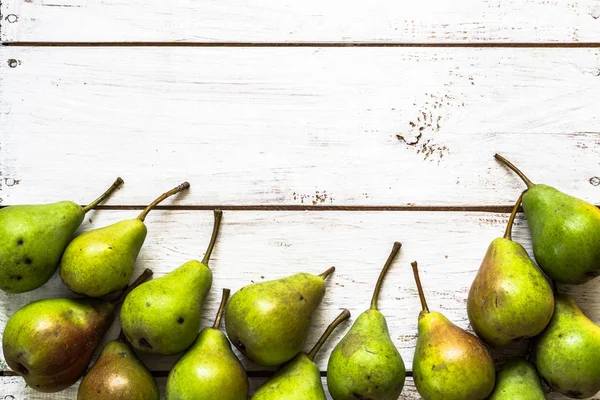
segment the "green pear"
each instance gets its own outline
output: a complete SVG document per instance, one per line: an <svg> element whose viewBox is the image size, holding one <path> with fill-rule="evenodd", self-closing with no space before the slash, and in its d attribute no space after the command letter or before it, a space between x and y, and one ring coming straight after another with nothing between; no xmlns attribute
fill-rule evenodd
<svg viewBox="0 0 600 400"><path fill-rule="evenodd" d="M520 244L512 240L511 232L514 220L523 195L521 194L511 213L504 236L493 240L489 247L470 289L467 302L468 315L473 328L477 335L487 343L494 346L504 346L519 339L533 337L541 333L551 319L554 308L554 298L552 288L541 271Z"/></svg>
<svg viewBox="0 0 600 400"><path fill-rule="evenodd" d="M528 220L531 233L535 258L542 270L553 279L561 283L576 284L581 284L586 282L600 274L600 209L589 203L561 192L552 187L541 184L534 184L519 170L512 163L496 153L496 158L512 170L524 181L528 188L523 197L523 208Z"/></svg>
<svg viewBox="0 0 600 400"><path fill-rule="evenodd" d="M216 399L239 400L247 400L249 383L247 375L241 363L236 357L226 336L220 329L220 321L230 292L229 289L223 289L223 295L213 327L202 329L193 345L178 361L169 374L166 387L166 400L212 400Z"/></svg>
<svg viewBox="0 0 600 400"><path fill-rule="evenodd" d="M334 400L370 399L375 400L397 400L403 389L405 378L405 366L401 356L390 337L386 320L382 313L378 311L378 297L385 276L401 247L400 242L395 242L391 252L381 272L374 291L370 309L362 313L345 336L336 346L330 356L327 369L327 376L328 388Z"/></svg>
<svg viewBox="0 0 600 400"><path fill-rule="evenodd" d="M555 299L555 311L551 321L547 328L538 338L534 346L536 365L539 373L552 389L571 398L587 398L593 396L600 391L600 327L593 323L581 310L573 300L568 295L556 294Z"/></svg>
<svg viewBox="0 0 600 400"><path fill-rule="evenodd" d="M83 379L78 389L77 400L159 400L160 396L155 379L128 344L122 332L119 338L106 344L96 362Z"/></svg>
<svg viewBox="0 0 600 400"><path fill-rule="evenodd" d="M62 254L76 231L83 221L85 214L103 201L124 182L121 178L117 178L113 185L100 197L85 207L79 205L71 201L65 201L49 204L8 206L0 210L0 289L12 293L21 293L33 290L41 286L50 279L58 267Z"/></svg>
<svg viewBox="0 0 600 400"><path fill-rule="evenodd" d="M502 368L497 374L495 388L488 400L545 400L546 398L541 385L540 378L534 366L521 357L515 357L506 362Z"/></svg>
<svg viewBox="0 0 600 400"><path fill-rule="evenodd" d="M100 297L119 290L123 289L131 278L137 257L146 237L147 231L144 221L148 213L163 200L189 187L189 183L185 182L177 187L163 194L153 202L135 219L121 221L111 225L86 232L78 236L67 246L60 263L60 276L66 286L76 293L92 297Z"/></svg>
<svg viewBox="0 0 600 400"><path fill-rule="evenodd" d="M284 365L261 387L257 391L251 398L251 400L327 400L322 383L319 367L314 362L315 356L331 334L339 324L350 317L350 311L344 310L328 327L324 333L312 349L307 353L302 352L298 354L290 361Z"/></svg>
<svg viewBox="0 0 600 400"><path fill-rule="evenodd" d="M181 352L190 347L196 338L200 327L201 309L211 287L213 278L212 273L208 266L209 260L215 245L223 213L219 210L214 210L214 225L211 240L202 262L194 260L187 262L164 276L146 283L133 290L127 297L121 309L121 320L122 328L127 338L135 349L147 353L166 355L171 355Z"/></svg>
<svg viewBox="0 0 600 400"><path fill-rule="evenodd" d="M40 392L56 392L66 389L76 382L86 370L96 348L114 320L116 306L122 301L128 290L138 285L152 275L152 271L147 270L125 291L113 301L105 301L98 299L46 299L33 302L18 310L8 321L2 339L4 357L9 367L24 378L28 386Z"/></svg>
<svg viewBox="0 0 600 400"><path fill-rule="evenodd" d="M302 273L275 280L251 284L241 289L233 295L226 309L226 331L232 343L249 359L262 366L276 366L288 361L299 353L306 339L313 313L323 298L325 291L325 279L336 269L332 267L318 276L306 273Z"/></svg>
<svg viewBox="0 0 600 400"><path fill-rule="evenodd" d="M416 260L412 265L422 307L418 322L418 338L413 361L413 377L415 385L420 395L426 400L483 400L492 392L495 382L495 371L493 361L486 347L478 338L455 325L439 312L429 312L419 276Z"/></svg>

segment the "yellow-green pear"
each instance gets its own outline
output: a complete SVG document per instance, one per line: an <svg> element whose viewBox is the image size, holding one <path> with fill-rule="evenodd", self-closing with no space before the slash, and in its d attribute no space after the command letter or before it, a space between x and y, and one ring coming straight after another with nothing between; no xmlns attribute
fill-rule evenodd
<svg viewBox="0 0 600 400"><path fill-rule="evenodd" d="M534 348L536 365L540 374L553 390L572 398L582 399L592 397L600 391L600 328L584 314L571 297L558 293L555 297L555 311L551 321L545 331L537 338Z"/></svg>
<svg viewBox="0 0 600 400"><path fill-rule="evenodd" d="M220 306L213 326L205 328L199 333L193 345L178 361L169 374L166 387L166 400L215 400L219 399L234 400L247 400L249 384L247 375L241 363L236 357L226 336L219 328L222 315L230 292L229 289L223 289L223 294Z"/></svg>
<svg viewBox="0 0 600 400"><path fill-rule="evenodd" d="M507 361L496 375L496 384L494 390L488 400L546 400L541 383L540 378L534 366L521 357L516 357Z"/></svg>
<svg viewBox="0 0 600 400"><path fill-rule="evenodd" d="M164 276L141 285L130 293L125 300L120 312L122 328L127 338L134 348L142 352L163 355L171 355L181 352L190 347L196 338L200 327L201 309L211 287L213 277L208 265L218 235L222 214L221 210L214 210L214 225L211 239L204 257L201 262L196 260L189 261Z"/></svg>
<svg viewBox="0 0 600 400"><path fill-rule="evenodd" d="M402 358L390 337L386 320L382 313L378 311L378 297L385 276L401 247L400 242L395 242L391 252L381 272L374 291L370 309L359 315L352 327L331 353L327 369L327 376L328 388L334 400L352 400L359 399L382 400L397 400L401 393L405 382L405 366Z"/></svg>
<svg viewBox="0 0 600 400"><path fill-rule="evenodd" d="M82 380L78 390L77 400L159 400L160 396L156 381L150 372L134 352L121 332L119 338L106 344L97 360Z"/></svg>
<svg viewBox="0 0 600 400"><path fill-rule="evenodd" d="M482 400L487 398L493 390L495 382L495 371L493 361L486 347L478 338L455 325L439 312L430 312L427 305L418 273L417 262L412 262L413 270L422 307L418 322L418 338L413 361L413 377L415 385L420 395L426 400Z"/></svg>
<svg viewBox="0 0 600 400"><path fill-rule="evenodd" d="M124 220L111 225L86 232L78 236L67 246L60 263L60 276L66 286L76 293L92 297L100 297L124 288L131 278L137 257L146 237L147 229L144 223L147 214L157 205L165 199L190 187L189 183L185 182L170 191L164 193L153 202L135 219Z"/></svg>
<svg viewBox="0 0 600 400"><path fill-rule="evenodd" d="M294 358L283 366L262 386L257 391L251 398L252 400L327 400L322 383L319 367L314 362L315 356L331 334L339 324L350 317L350 312L345 309L328 327L324 333L312 349L307 353L301 352Z"/></svg>
<svg viewBox="0 0 600 400"><path fill-rule="evenodd" d="M232 343L247 357L259 365L268 366L276 366L288 361L299 353L306 339L313 313L323 298L325 291L325 279L336 269L332 267L318 276L307 273L302 273L271 281L255 283L244 287L233 295L226 309L225 321L227 333Z"/></svg>
<svg viewBox="0 0 600 400"><path fill-rule="evenodd" d="M554 309L554 298L552 288L541 271L529 256L526 250L518 243L512 240L511 232L514 220L523 195L522 194L514 206L507 225L504 237L493 240L489 247L470 289L467 301L467 310L470 321L474 330L479 337L492 346L504 346L519 339L533 337L542 332L551 319Z"/></svg>
<svg viewBox="0 0 600 400"><path fill-rule="evenodd" d="M85 214L103 201L124 182L118 177L111 187L95 201L84 207L71 201L63 201L49 204L21 205L8 206L0 210L0 289L12 293L21 293L33 290L41 286L51 278L58 267L62 254L76 231L83 221Z"/></svg>
<svg viewBox="0 0 600 400"><path fill-rule="evenodd" d="M66 298L41 300L30 303L16 312L9 320L5 328L2 339L3 354L8 366L24 378L28 386L37 391L44 392L56 392L66 389L76 382L86 370L96 348L114 320L115 309L129 290L135 287L152 275L152 271L147 269L135 282L118 297L112 301L84 298L70 299Z"/></svg>
<svg viewBox="0 0 600 400"><path fill-rule="evenodd" d="M527 189L523 197L523 207L530 228L535 258L542 270L556 282L571 284L581 284L586 282L600 274L600 209L594 205L561 192L554 188L547 185L532 183L518 168L497 153L494 157L515 172L527 184Z"/></svg>

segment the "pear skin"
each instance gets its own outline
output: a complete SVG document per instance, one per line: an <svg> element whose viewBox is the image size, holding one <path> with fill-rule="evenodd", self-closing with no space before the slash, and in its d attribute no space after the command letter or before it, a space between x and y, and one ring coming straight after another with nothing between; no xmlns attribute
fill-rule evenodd
<svg viewBox="0 0 600 400"><path fill-rule="evenodd" d="M112 186L101 196L85 208L71 201L64 201L50 204L30 205L18 205L6 207L0 210L0 289L12 293L21 293L33 290L41 286L51 278L58 267L62 254L83 220L86 212L94 208L104 200L124 182L119 177Z"/></svg>
<svg viewBox="0 0 600 400"><path fill-rule="evenodd" d="M350 311L344 310L328 327L325 332L309 353L300 353L282 367L261 387L257 391L251 398L251 400L326 400L326 396L323 388L319 367L314 363L314 359L319 350L336 327L342 322L350 317Z"/></svg>
<svg viewBox="0 0 600 400"><path fill-rule="evenodd" d="M496 384L494 390L488 400L546 400L540 380L540 378L534 366L521 357L516 357L506 362L500 371L496 374Z"/></svg>
<svg viewBox="0 0 600 400"><path fill-rule="evenodd" d="M47 299L33 302L17 311L8 321L2 339L4 357L9 367L24 378L28 386L40 392L57 392L67 388L77 381L85 371L96 348L114 320L115 307L122 300L123 295L110 302L94 299ZM135 286L151 276L152 272L147 269L131 287Z"/></svg>
<svg viewBox="0 0 600 400"><path fill-rule="evenodd" d="M214 400L218 399L235 400L247 400L249 384L247 375L241 363L236 357L226 336L219 328L222 313L229 294L229 289L224 289L221 304L213 327L204 328L199 334L193 345L178 361L169 374L166 387L166 400Z"/></svg>
<svg viewBox="0 0 600 400"><path fill-rule="evenodd" d="M523 208L528 220L532 239L535 259L543 271L554 280L561 283L574 284L582 284L600 275L600 209L589 203L559 191L552 187L546 185L533 183L517 168L502 156L496 154L495 158L511 169L524 181L528 188L523 197Z"/></svg>
<svg viewBox="0 0 600 400"><path fill-rule="evenodd" d="M417 263L413 262L413 269L423 309L419 315L417 344L413 360L413 377L415 385L420 395L426 400L482 400L487 398L494 388L495 380L495 371L493 361L487 349L478 338L455 325L439 312L430 312L427 306L418 274Z"/></svg>
<svg viewBox="0 0 600 400"><path fill-rule="evenodd" d="M336 346L330 356L327 369L327 376L328 388L334 400L352 400L359 399L382 400L397 400L401 393L404 385L406 372L404 363L402 358L390 337L386 320L382 313L378 311L377 300L383 279L392 262L400 250L401 244L396 242L380 275L373 296L370 309L360 314L346 335Z"/></svg>
<svg viewBox="0 0 600 400"><path fill-rule="evenodd" d="M202 262L194 260L187 262L164 276L141 285L130 293L125 300L121 309L121 320L122 328L127 338L135 349L147 353L165 355L171 355L179 353L190 347L196 338L200 327L201 311L204 302L212 285L213 275L208 265L211 254L215 244L219 229L222 213L219 209L214 211L215 222L210 243Z"/></svg>
<svg viewBox="0 0 600 400"><path fill-rule="evenodd" d="M513 208L504 237L493 240L488 249L477 274L471 286L467 301L467 312L474 330L479 337L492 346L504 346L519 339L533 337L541 333L550 321L554 308L554 298L552 288L537 265L533 262L524 248L519 243L512 241L511 228L523 194Z"/></svg>
<svg viewBox="0 0 600 400"><path fill-rule="evenodd" d="M325 278L334 271L333 267L322 274L317 276L306 273L302 273L271 281L255 283L242 288L233 295L227 306L225 323L227 333L232 343L249 359L262 366L274 366L279 365L290 360L299 353L306 339L312 318L312 314L320 303L325 293Z"/></svg>
<svg viewBox="0 0 600 400"><path fill-rule="evenodd" d="M568 397L581 399L591 397L600 392L600 328L589 319L569 296L560 294L555 296L555 311L550 323L544 332L537 338L534 349L537 368L540 374L552 389Z"/></svg>
<svg viewBox="0 0 600 400"><path fill-rule="evenodd" d="M156 381L150 372L133 351L124 338L120 338L107 343L94 365L83 379L78 389L77 400L111 400L115 399L126 400L159 400L160 396Z"/></svg>
<svg viewBox="0 0 600 400"><path fill-rule="evenodd" d="M131 279L137 258L147 235L147 229L144 223L147 214L163 200L190 187L189 182L184 183L169 191L164 193L142 211L136 219L124 220L111 225L86 232L77 237L69 244L65 250L60 263L60 276L65 285L70 288L73 292L91 297L100 297L114 292L123 289Z"/></svg>

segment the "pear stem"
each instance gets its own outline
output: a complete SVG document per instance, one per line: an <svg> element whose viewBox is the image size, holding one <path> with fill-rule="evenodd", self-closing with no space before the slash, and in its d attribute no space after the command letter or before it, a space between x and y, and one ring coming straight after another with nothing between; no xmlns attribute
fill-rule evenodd
<svg viewBox="0 0 600 400"><path fill-rule="evenodd" d="M202 262L204 265L208 266L209 260L215 245L221 222L222 218L222 211L217 208L214 212L214 222L213 229L210 241Z"/></svg>
<svg viewBox="0 0 600 400"><path fill-rule="evenodd" d="M333 266L331 267L322 273L317 276L321 277L322 279L326 279L329 275L335 271L335 267Z"/></svg>
<svg viewBox="0 0 600 400"><path fill-rule="evenodd" d="M426 299L424 293L419 275L417 261L413 261L411 264L413 271L414 276L418 291L420 300L421 302L423 312L428 313L429 313L429 309L427 305Z"/></svg>
<svg viewBox="0 0 600 400"><path fill-rule="evenodd" d="M167 198L171 196L189 188L190 184L186 181L178 186L164 193L155 200L150 204L141 212L137 218L143 222L150 211L154 208L161 202Z"/></svg>
<svg viewBox="0 0 600 400"><path fill-rule="evenodd" d="M120 186L125 182L121 179L123 178L118 177L115 181L102 195L92 202L83 208L84 213L86 213L97 206L107 198Z"/></svg>
<svg viewBox="0 0 600 400"><path fill-rule="evenodd" d="M110 302L114 305L116 305L123 302L127 295L134 289L152 277L153 271L147 268L146 268L140 276L130 285L125 287L119 296Z"/></svg>
<svg viewBox="0 0 600 400"><path fill-rule="evenodd" d="M380 273L379 277L376 284L371 302L370 309L373 310L378 310L378 300L380 291L386 274L390 268L393 261L399 252L402 246L401 242L394 242L392 249L384 266Z"/></svg>
<svg viewBox="0 0 600 400"><path fill-rule="evenodd" d="M340 315L330 324L314 346L307 354L308 358L313 361L314 361L316 355L322 346L327 340L331 334L339 324L350 317L350 312L345 308Z"/></svg>
<svg viewBox="0 0 600 400"><path fill-rule="evenodd" d="M224 310L230 294L230 289L224 288L222 292L222 297L220 305L217 312L213 327L215 329L219 329L222 317L224 313Z"/></svg>
<svg viewBox="0 0 600 400"><path fill-rule="evenodd" d="M530 188L535 185L513 164L505 158L499 154L495 154L494 157L505 165L518 175L524 182L527 186L529 188Z"/></svg>
<svg viewBox="0 0 600 400"><path fill-rule="evenodd" d="M525 192L526 191L522 192L513 208L506 227L504 235L504 238L512 241L512 227L519 207L522 201Z"/></svg>

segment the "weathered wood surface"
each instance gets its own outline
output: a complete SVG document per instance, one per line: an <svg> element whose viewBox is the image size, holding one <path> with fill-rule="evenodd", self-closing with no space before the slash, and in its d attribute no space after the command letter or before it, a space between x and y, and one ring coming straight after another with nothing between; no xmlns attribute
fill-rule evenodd
<svg viewBox="0 0 600 400"><path fill-rule="evenodd" d="M276 1L263 0L250 3L242 0L229 0L225 2L210 0L182 0L175 3L165 3L159 0L133 1L108 0L100 2L88 2L81 0L3 0L2 5L3 25L1 41L81 42L100 41L125 42L129 41L172 42L281 42L285 43L322 42L351 43L355 42L404 43L569 42L598 42L600 30L600 5L597 0L483 0L404 2L393 1L351 2L340 0L323 1L311 0L300 2L289 0Z"/></svg>
<svg viewBox="0 0 600 400"><path fill-rule="evenodd" d="M24 48L0 47L0 127L0 169L3 175L0 197L3 205L58 200L67 196L85 203L120 174L126 181L124 188L107 203L114 205L142 205L185 178L193 184L189 194L166 204L250 206L488 206L512 204L524 186L516 176L493 160L494 151L504 153L534 179L548 183L593 202L600 203L600 50L592 49L236 48Z"/></svg>
<svg viewBox="0 0 600 400"><path fill-rule="evenodd" d="M250 283L277 278L300 272L320 273L332 265L336 266L336 272L328 279L326 295L314 319L306 345L307 350L342 308L348 308L355 318L368 307L375 281L394 240L404 243L400 256L387 277L380 300L380 309L387 317L393 339L410 370L417 335L416 322L420 307L409 262L418 259L430 309L441 311L459 326L469 328L466 310L466 298L470 285L490 241L503 233L507 215L494 213L434 212L345 212L335 211L301 212L265 211L261 212L225 211L220 237L211 264L214 275L214 283L203 316L203 327L212 323L222 287L227 287L235 291ZM137 265L137 271L147 268L153 269L157 278L188 260L201 257L208 240L212 224L212 213L208 211L159 211L147 217L149 233ZM56 276L39 290L17 295L0 293L0 333L4 328L7 318L27 303L42 298L72 295ZM573 294L585 312L596 322L600 322L600 278L587 284L576 287L565 287L565 291ZM103 210L91 214L83 229L95 228L138 215L134 210ZM330 351L350 325L346 324L337 330L317 358L318 363L324 371ZM168 371L178 357L152 357L143 357L155 371ZM514 230L514 237L530 249L527 227L520 218ZM522 347L505 352L496 352L499 359L522 351ZM107 340L116 337L118 333L118 320L107 335ZM265 369L245 361L247 369L255 371Z"/></svg>

